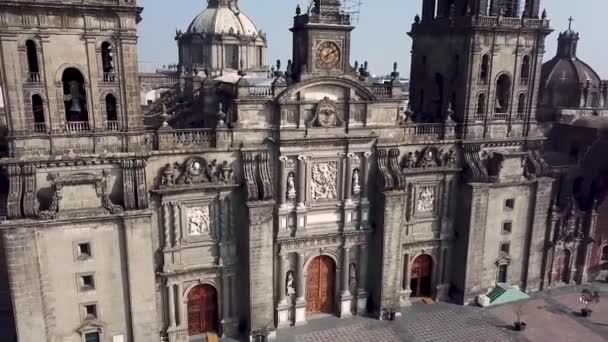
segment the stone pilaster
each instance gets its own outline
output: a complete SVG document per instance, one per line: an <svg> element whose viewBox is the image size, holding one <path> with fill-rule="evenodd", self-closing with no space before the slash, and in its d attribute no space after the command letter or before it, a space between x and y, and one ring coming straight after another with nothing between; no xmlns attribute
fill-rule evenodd
<svg viewBox="0 0 608 342"><path fill-rule="evenodd" d="M126 269L129 289L128 293L129 309L132 331L132 337L134 341L152 341L158 339L158 316L156 301L155 276L153 261L152 232L149 228L151 224L151 212L141 215L127 215L123 216L124 251L126 258L123 262L127 265Z"/></svg>
<svg viewBox="0 0 608 342"><path fill-rule="evenodd" d="M378 301L380 305L378 312L379 315L385 309L397 308L399 305L399 298L401 279L400 275L402 274L400 268L402 264L401 257L401 228L403 221L403 214L405 213L406 195L405 191L385 191L383 195L382 205L379 209L384 215L380 238L381 238L380 265L380 276L375 285L380 289Z"/></svg>
<svg viewBox="0 0 608 342"><path fill-rule="evenodd" d="M295 321L296 325L306 323L306 311L305 288L306 278L305 274L304 265L304 259L305 257L303 253L297 253L296 279L296 286Z"/></svg>
<svg viewBox="0 0 608 342"><path fill-rule="evenodd" d="M540 290L542 278L543 261L545 250L545 241L547 230L547 218L550 214L553 178L541 178L537 180L534 206L534 210L531 224L528 244L528 260L526 282L526 291L536 291Z"/></svg>
<svg viewBox="0 0 608 342"><path fill-rule="evenodd" d="M273 231L273 211L275 203L274 201L247 202L249 214L249 275L250 329L254 331L274 326L274 294L272 290L274 287L274 278L273 274L274 256Z"/></svg>
<svg viewBox="0 0 608 342"><path fill-rule="evenodd" d="M463 275L464 279L463 288L465 300L471 299L480 291L485 290L481 287L482 279L482 275L484 256L483 249L478 247L484 245L485 241L485 234L487 218L489 198L489 185L484 183L472 183L465 186L469 188L463 195L469 197L465 199L469 204L468 212L462 214L468 216L466 224L467 229L462 239L468 239L465 253L466 257L466 265L462 269L465 271Z"/></svg>
<svg viewBox="0 0 608 342"><path fill-rule="evenodd" d="M343 318L348 317L352 315L351 308L351 304L352 296L349 290L350 249L351 250L350 246L343 246L342 251L341 279L340 312L340 317Z"/></svg>
<svg viewBox="0 0 608 342"><path fill-rule="evenodd" d="M281 327L287 326L291 323L289 315L291 307L291 301L287 294L286 281L287 274L289 270L289 253L282 252L277 259L277 277L276 275L277 306L278 326ZM296 281L294 278L294 283Z"/></svg>
<svg viewBox="0 0 608 342"><path fill-rule="evenodd" d="M357 299L357 315L363 315L367 313L367 303L368 299L367 286L367 276L368 254L368 245L359 245L358 250L359 248L358 254L359 258L358 263L358 267L359 271L357 284L358 288Z"/></svg>

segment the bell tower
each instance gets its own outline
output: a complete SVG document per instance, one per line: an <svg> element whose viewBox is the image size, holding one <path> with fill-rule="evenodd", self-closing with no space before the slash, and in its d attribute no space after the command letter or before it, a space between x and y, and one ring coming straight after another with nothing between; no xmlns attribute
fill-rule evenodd
<svg viewBox="0 0 608 342"><path fill-rule="evenodd" d="M535 120L539 81L544 51L544 39L551 31L545 12L539 17L540 0L422 0L422 17L417 15L409 35L413 38L411 80L412 87L410 93L412 108L416 113L416 120L428 122L443 122L449 112L457 122L468 123L463 137L486 138L501 138L515 130L522 130L520 136L528 135L530 122ZM499 130L490 129L490 125L504 127Z"/></svg>
<svg viewBox="0 0 608 342"><path fill-rule="evenodd" d="M346 10L343 1L337 0L313 0L305 14L298 5L294 19L293 34L293 62L291 70L296 80L304 79L311 76L332 75L341 75L348 72L350 56L351 33L354 28L352 13Z"/></svg>
<svg viewBox="0 0 608 342"><path fill-rule="evenodd" d="M6 116L1 118L1 123L6 126L9 154L14 157L25 155L54 155L72 152L123 151L137 149L143 146L134 135L123 135L119 133L142 131L143 119L140 106L137 48L137 27L142 9L132 0L60 2L48 0L42 1L10 1L0 2L0 12L7 14L0 19L3 32L0 38L0 75L5 86ZM83 135L92 137L85 144Z"/></svg>

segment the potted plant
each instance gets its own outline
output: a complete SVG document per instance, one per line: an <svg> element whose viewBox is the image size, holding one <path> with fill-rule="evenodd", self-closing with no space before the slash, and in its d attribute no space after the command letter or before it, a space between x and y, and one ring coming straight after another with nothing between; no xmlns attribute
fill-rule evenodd
<svg viewBox="0 0 608 342"><path fill-rule="evenodd" d="M582 290L580 300L585 306L581 311L582 317L586 317L590 316L592 312L591 307L594 304L599 303L600 299L600 296L598 291L593 291L589 289L586 288Z"/></svg>
<svg viewBox="0 0 608 342"><path fill-rule="evenodd" d="M515 305L513 309L517 320L514 323L514 327L516 331L523 331L526 329L527 325L522 319L525 313L525 308L526 302L522 301L515 303Z"/></svg>

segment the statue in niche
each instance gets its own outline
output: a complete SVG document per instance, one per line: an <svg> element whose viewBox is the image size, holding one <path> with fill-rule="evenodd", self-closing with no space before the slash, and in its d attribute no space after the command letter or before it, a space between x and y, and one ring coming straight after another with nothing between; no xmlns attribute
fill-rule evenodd
<svg viewBox="0 0 608 342"><path fill-rule="evenodd" d="M109 45L106 50L103 51L102 58L102 64L104 72L112 72L114 69L114 63L113 58L114 60L113 54L112 47L113 46Z"/></svg>
<svg viewBox="0 0 608 342"><path fill-rule="evenodd" d="M413 152L409 152L405 157L403 163L403 168L407 169L416 167L415 166L415 160Z"/></svg>
<svg viewBox="0 0 608 342"><path fill-rule="evenodd" d="M290 172L287 178L287 197L290 201L294 201L296 198L295 179L294 173Z"/></svg>
<svg viewBox="0 0 608 342"><path fill-rule="evenodd" d="M294 276L294 272L293 271L289 271L287 272L286 281L286 294L290 296L295 294L295 287L294 283L295 281Z"/></svg>
<svg viewBox="0 0 608 342"><path fill-rule="evenodd" d="M352 191L353 195L357 196L361 192L360 179L360 174L358 169L354 169L356 170L353 170L352 183Z"/></svg>
<svg viewBox="0 0 608 342"><path fill-rule="evenodd" d="M354 262L349 265L349 287L352 293L356 293L357 279L357 266Z"/></svg>

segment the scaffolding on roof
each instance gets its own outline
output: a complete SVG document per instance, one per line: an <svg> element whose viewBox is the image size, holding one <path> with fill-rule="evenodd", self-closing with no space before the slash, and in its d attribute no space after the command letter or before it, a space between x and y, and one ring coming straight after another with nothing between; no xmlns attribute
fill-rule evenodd
<svg viewBox="0 0 608 342"><path fill-rule="evenodd" d="M314 12L316 6L318 1L324 1L322 0L309 0L309 3L307 13L312 14L318 14L320 17L320 21L323 22L333 20L340 18L341 24L354 26L359 22L360 9L362 4L362 0L342 0L338 1L339 5L335 10L332 10L332 7L328 7L324 13L320 14Z"/></svg>

